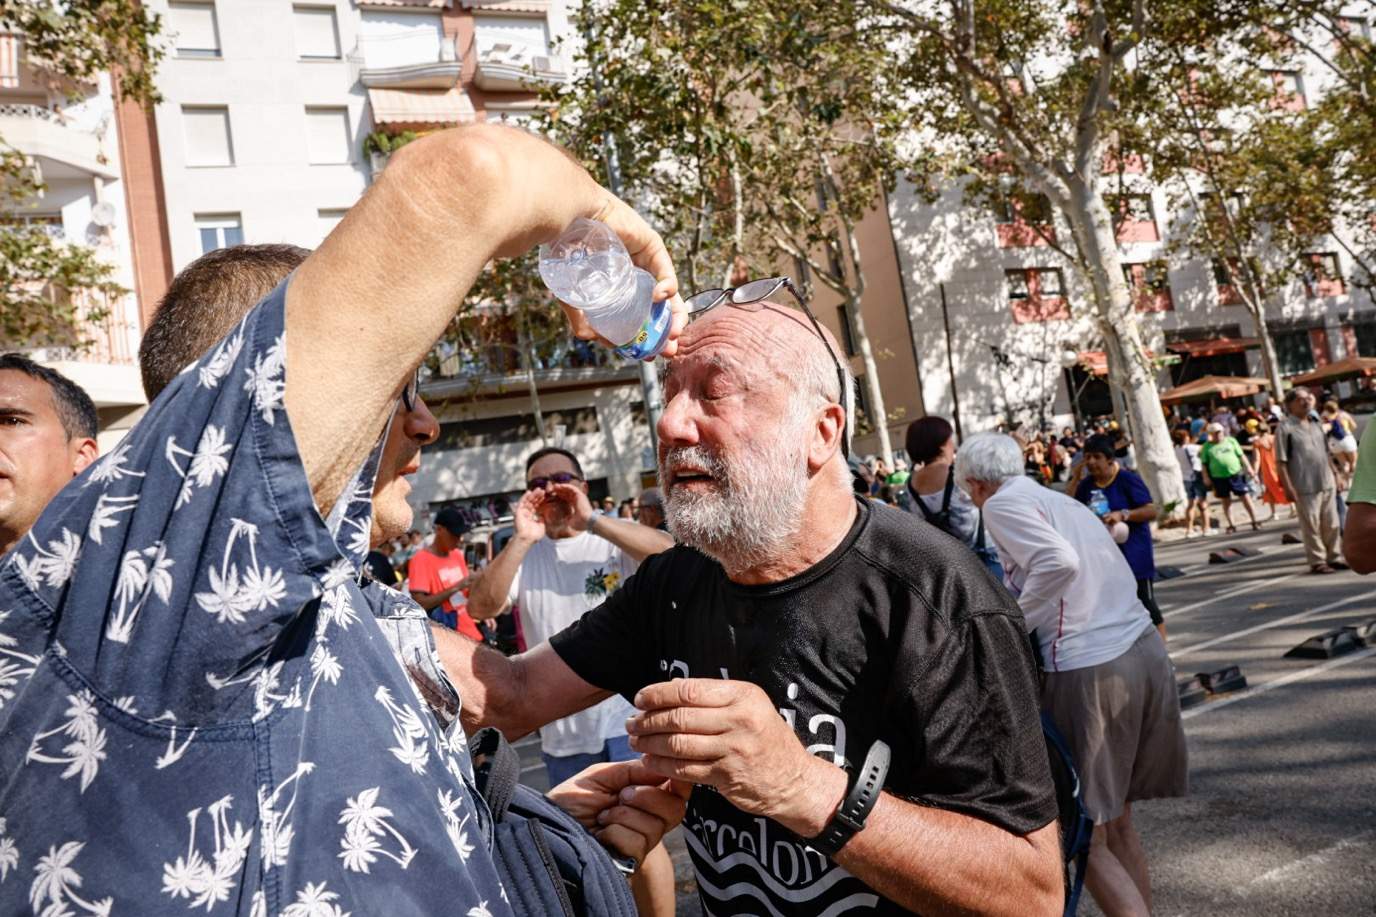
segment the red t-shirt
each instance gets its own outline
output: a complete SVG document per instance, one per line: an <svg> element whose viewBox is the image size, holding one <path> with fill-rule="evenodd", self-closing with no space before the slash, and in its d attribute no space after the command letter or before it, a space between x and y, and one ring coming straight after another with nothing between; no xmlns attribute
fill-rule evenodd
<svg viewBox="0 0 1376 917"><path fill-rule="evenodd" d="M408 567L409 589L414 592L436 594L444 591L469 575L462 549L457 548L444 557L440 557L428 549L419 550L410 560ZM457 612L457 631L476 641L482 641L482 635L472 617L464 610L462 605L455 605L452 596L439 607L448 612Z"/></svg>

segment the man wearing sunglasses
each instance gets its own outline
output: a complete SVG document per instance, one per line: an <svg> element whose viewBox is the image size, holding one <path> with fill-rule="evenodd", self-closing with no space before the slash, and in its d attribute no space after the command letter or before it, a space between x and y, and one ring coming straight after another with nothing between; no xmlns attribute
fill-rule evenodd
<svg viewBox="0 0 1376 917"><path fill-rule="evenodd" d="M618 693L639 708L628 724L631 746L654 773L695 784L684 826L706 912L788 915L933 913L1058 914L1062 895L1055 799L1039 718L1035 670L1018 606L964 546L907 515L856 497L846 462L854 382L812 315L765 299L793 288L781 277L689 298L698 320L689 326L664 374L665 409L659 423L659 475L675 547L646 561L622 588L547 644L513 659L444 641L441 656L462 684L466 717L518 734Z"/></svg>

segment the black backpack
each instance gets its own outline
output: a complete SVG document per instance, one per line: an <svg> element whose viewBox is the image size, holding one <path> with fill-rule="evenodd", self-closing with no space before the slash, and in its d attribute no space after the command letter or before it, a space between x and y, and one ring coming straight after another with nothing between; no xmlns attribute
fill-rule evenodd
<svg viewBox="0 0 1376 917"><path fill-rule="evenodd" d="M517 754L497 729L487 727L474 734L469 743L478 790L485 799L493 817L492 835L488 840L491 853L515 914L533 917L638 917L627 879L635 863L616 859L578 822L537 791L519 784L520 763Z"/></svg>
<svg viewBox="0 0 1376 917"><path fill-rule="evenodd" d="M951 502L955 486L953 465L949 470L943 494L940 511L932 511L916 492L912 491L912 501L920 510L926 521L951 536L959 538L951 526ZM975 546L984 546L984 523L982 511L980 512L975 540Z"/></svg>
<svg viewBox="0 0 1376 917"><path fill-rule="evenodd" d="M1085 879L1094 825L1084 806L1078 772L1068 745L1048 714L1042 711L1041 719L1058 806L1066 889L1064 916L1071 917L1075 914ZM1075 869L1073 878L1068 874L1072 863Z"/></svg>

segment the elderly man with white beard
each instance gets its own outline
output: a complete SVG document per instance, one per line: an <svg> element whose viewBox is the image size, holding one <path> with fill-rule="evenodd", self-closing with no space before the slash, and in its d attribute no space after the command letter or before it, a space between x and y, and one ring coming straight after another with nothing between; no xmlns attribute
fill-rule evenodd
<svg viewBox="0 0 1376 917"><path fill-rule="evenodd" d="M467 724L495 724L513 737L617 693L639 708L626 724L649 770L693 785L685 831L705 909L713 914L1059 913L1063 893L1054 795L1038 715L1034 664L1018 606L962 545L907 515L855 498L845 459L853 382L813 317L762 299L790 283L775 279L719 293L686 332L664 378L666 407L658 426L660 475L674 548L645 560L623 588L545 645L510 659L460 640L444 639L440 655L462 686Z"/></svg>

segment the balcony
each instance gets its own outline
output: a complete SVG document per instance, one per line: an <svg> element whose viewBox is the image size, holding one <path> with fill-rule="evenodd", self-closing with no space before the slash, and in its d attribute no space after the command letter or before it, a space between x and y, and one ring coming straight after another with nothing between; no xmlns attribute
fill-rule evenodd
<svg viewBox="0 0 1376 917"><path fill-rule="evenodd" d="M0 135L6 143L36 160L43 175L50 178L69 178L97 176L111 180L119 178L117 171L111 167L103 150L101 140L96 134L73 127L61 113L36 104L22 103L0 104Z"/></svg>
<svg viewBox="0 0 1376 917"><path fill-rule="evenodd" d="M536 92L542 85L565 82L568 78L568 67L560 57L546 53L541 47L510 40L498 40L480 51L474 80L477 86L484 91L506 92Z"/></svg>
<svg viewBox="0 0 1376 917"><path fill-rule="evenodd" d="M364 62L359 74L363 85L369 88L404 89L449 89L457 85L462 65L453 37L403 33L395 35L360 39L357 52Z"/></svg>

